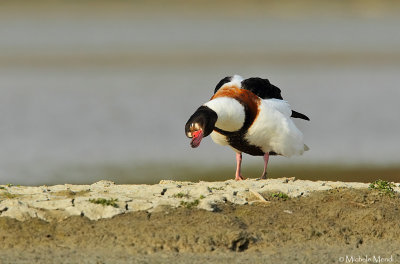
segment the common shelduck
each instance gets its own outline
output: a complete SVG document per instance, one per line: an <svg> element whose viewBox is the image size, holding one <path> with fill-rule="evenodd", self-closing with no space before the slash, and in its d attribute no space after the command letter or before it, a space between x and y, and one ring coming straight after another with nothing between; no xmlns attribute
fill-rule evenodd
<svg viewBox="0 0 400 264"><path fill-rule="evenodd" d="M198 147L203 137L210 135L214 142L223 146L228 145L236 152L236 170L235 179L240 180L244 179L241 172L242 153L264 157L264 169L260 179L266 179L267 173L267 167L270 155L281 155L287 157L303 154L308 148L303 141L303 134L294 124L290 117L310 120L307 116L291 109L287 101L283 100L280 89L270 83L268 79L256 78L243 79L239 74L222 79L215 87L214 94L208 102L199 107L186 123L185 130L187 137L192 138L190 145L194 148Z"/></svg>

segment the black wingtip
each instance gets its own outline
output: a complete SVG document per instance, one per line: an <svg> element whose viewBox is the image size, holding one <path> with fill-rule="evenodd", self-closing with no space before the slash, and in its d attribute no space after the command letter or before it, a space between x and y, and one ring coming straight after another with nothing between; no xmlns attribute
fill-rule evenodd
<svg viewBox="0 0 400 264"><path fill-rule="evenodd" d="M219 81L219 82L216 86L214 90L214 94L226 83L230 82L232 80L232 76L228 76L226 77Z"/></svg>
<svg viewBox="0 0 400 264"><path fill-rule="evenodd" d="M292 110L292 114L291 117L296 118L304 119L305 120L310 121L309 117L308 117L305 115L296 111Z"/></svg>

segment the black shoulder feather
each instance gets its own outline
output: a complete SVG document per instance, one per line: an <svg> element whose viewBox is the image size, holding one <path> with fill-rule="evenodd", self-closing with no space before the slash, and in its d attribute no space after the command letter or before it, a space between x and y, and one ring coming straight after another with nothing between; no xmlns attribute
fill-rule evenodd
<svg viewBox="0 0 400 264"><path fill-rule="evenodd" d="M271 84L268 79L264 79L256 77L252 78L249 78L242 81L242 89L244 89L248 90L252 92L258 96L263 99L269 99L273 98L278 99L283 99L281 95L281 90L277 87Z"/></svg>

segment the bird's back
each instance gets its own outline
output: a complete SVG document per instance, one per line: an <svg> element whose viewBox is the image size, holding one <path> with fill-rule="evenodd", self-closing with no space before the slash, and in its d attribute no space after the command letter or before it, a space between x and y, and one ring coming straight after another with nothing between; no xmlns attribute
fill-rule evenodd
<svg viewBox="0 0 400 264"><path fill-rule="evenodd" d="M273 99L271 98L279 99L283 99L281 95L281 90L277 87L271 84L268 79L264 79L257 77L253 77L241 81L241 89L249 90L250 91L262 99ZM214 94L217 93L220 88L227 83L231 82L235 77L236 76L230 77L230 76L222 79L216 86L214 90Z"/></svg>

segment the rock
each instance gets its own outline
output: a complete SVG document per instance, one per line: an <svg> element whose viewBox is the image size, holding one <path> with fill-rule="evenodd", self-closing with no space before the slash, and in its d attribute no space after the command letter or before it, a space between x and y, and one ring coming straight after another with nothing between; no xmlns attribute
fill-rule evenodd
<svg viewBox="0 0 400 264"><path fill-rule="evenodd" d="M30 208L25 204L17 200L7 200L2 202L1 207L5 208L6 206L7 210L3 211L1 215L1 217L7 217L14 218L20 221L24 221L33 218L38 217L38 216L35 209Z"/></svg>
<svg viewBox="0 0 400 264"><path fill-rule="evenodd" d="M154 207L152 203L147 201L148 200L135 200L131 202L127 202L127 207L128 211L146 211Z"/></svg>
<svg viewBox="0 0 400 264"><path fill-rule="evenodd" d="M29 204L31 207L40 208L46 210L63 210L67 207L72 205L72 199L62 199L58 200L54 200L40 201L35 201Z"/></svg>
<svg viewBox="0 0 400 264"><path fill-rule="evenodd" d="M91 202L90 202L88 198L79 198L74 201L74 209L70 207L68 207L69 210L76 215L78 211L81 216L82 214L87 217L91 220L97 220L103 218L110 218L114 216L125 212L125 208L116 207L109 205L96 204Z"/></svg>

